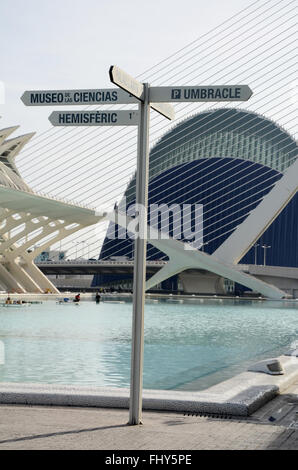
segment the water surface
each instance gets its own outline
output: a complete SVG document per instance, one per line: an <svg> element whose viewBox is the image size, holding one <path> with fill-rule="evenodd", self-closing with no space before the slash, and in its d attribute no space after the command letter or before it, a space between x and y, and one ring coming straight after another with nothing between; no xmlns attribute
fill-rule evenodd
<svg viewBox="0 0 298 470"><path fill-rule="evenodd" d="M191 298L180 302L166 300L146 302L145 313L144 388L159 389L203 389L244 370L252 363L261 358L276 357L292 347L298 346L298 304L294 302L218 300L195 300ZM132 302L117 303L82 301L80 305L57 305L53 300L23 308L0 308L0 339L5 345L5 363L0 366L0 382L31 382L122 387L129 387L130 373Z"/></svg>

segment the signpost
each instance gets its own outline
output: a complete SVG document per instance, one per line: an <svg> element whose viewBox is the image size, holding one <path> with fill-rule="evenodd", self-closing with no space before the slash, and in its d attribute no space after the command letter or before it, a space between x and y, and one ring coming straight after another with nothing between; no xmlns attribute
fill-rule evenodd
<svg viewBox="0 0 298 470"><path fill-rule="evenodd" d="M53 105L57 106L64 105L94 105L127 104L138 103L138 99L124 91L118 88L113 89L92 89L70 90L54 90L32 91L25 91L21 98L21 99L26 106L46 106Z"/></svg>
<svg viewBox="0 0 298 470"><path fill-rule="evenodd" d="M148 190L149 174L149 122L150 116L149 93L149 88L148 84L144 84L144 90L143 101L139 104L140 118L138 133L137 169L136 176L136 208L141 210L138 215L139 234L135 241L134 254L135 252L133 287L133 311L132 334L131 371L130 398L129 423L132 425L141 424L142 414L143 361L144 351L144 309L146 274L147 225Z"/></svg>
<svg viewBox="0 0 298 470"><path fill-rule="evenodd" d="M149 122L150 114L149 91L149 85L140 83L124 72L116 66L110 67L110 75L112 82L124 89L126 87L129 92L140 99L139 109L140 113L140 119L138 137L137 168L136 177L136 208L144 210L138 214L139 233L135 240L135 254L133 288L133 310L132 333L131 370L130 395L129 424L134 425L141 424L142 416L143 361L144 351L144 308L146 273L147 224L149 157Z"/></svg>
<svg viewBox="0 0 298 470"><path fill-rule="evenodd" d="M116 66L111 66L109 72L111 81L115 84L135 97L142 102L144 102L144 85L136 80L118 67ZM148 102L150 107L162 115L170 120L174 120L174 110L172 106L167 104L156 102L150 98L149 94ZM151 88L148 89L151 90Z"/></svg>
<svg viewBox="0 0 298 470"><path fill-rule="evenodd" d="M142 391L144 336L144 307L146 272L147 221L148 188L149 146L149 127L150 107L170 120L174 119L174 110L170 102L225 101L247 101L253 93L247 85L154 87L139 82L118 67L111 66L109 72L111 81L119 87L115 89L42 91L26 91L21 98L26 106L73 105L83 104L87 105L102 104L138 104L139 109L130 111L81 111L53 112L48 119L55 126L115 126L138 125L138 139L136 185L136 207L140 209L138 218L139 228L139 235L135 241L135 254L133 296L132 351L131 364L130 405L129 424L140 424L142 415Z"/></svg>
<svg viewBox="0 0 298 470"><path fill-rule="evenodd" d="M202 102L209 101L207 102L234 101L247 101L252 95L251 89L246 85L238 85L234 86L229 85L225 86L194 86L160 87L150 87L150 100L158 102Z"/></svg>
<svg viewBox="0 0 298 470"><path fill-rule="evenodd" d="M76 112L70 111L63 112L55 111L49 116L49 121L55 126L109 126L113 125L119 126L138 125L139 121L139 111L134 111L119 110L117 111L80 111Z"/></svg>
<svg viewBox="0 0 298 470"><path fill-rule="evenodd" d="M144 84L139 82L121 69L117 66L114 65L110 67L109 73L111 82L119 86L119 87L135 97L143 102L145 92L144 88Z"/></svg>

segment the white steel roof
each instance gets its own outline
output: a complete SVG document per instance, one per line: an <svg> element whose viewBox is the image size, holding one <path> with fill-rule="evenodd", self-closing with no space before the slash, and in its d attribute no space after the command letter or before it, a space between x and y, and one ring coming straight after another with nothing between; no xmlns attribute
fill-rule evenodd
<svg viewBox="0 0 298 470"><path fill-rule="evenodd" d="M72 223L79 223L84 225L95 224L105 216L98 213L94 210L49 198L37 195L32 192L28 192L10 187L4 186L0 184L0 207L13 210L17 212L24 212L32 214L35 216L44 216L56 220L68 220Z"/></svg>

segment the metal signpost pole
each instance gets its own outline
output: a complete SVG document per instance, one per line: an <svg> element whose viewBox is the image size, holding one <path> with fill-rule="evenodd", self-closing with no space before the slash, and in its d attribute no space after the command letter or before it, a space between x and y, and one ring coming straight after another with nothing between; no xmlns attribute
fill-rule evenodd
<svg viewBox="0 0 298 470"><path fill-rule="evenodd" d="M148 141L149 131L150 107L148 98L149 92L149 88L148 84L144 84L144 101L139 103L140 117L138 132L137 170L136 175L136 209L138 212L138 220L139 232L135 242L134 276L133 287L133 308L132 331L131 379L130 388L130 397L129 424L134 425L141 424L142 416L142 399L143 377L144 333L144 307L146 272L147 223L148 185L149 161L149 145Z"/></svg>
<svg viewBox="0 0 298 470"><path fill-rule="evenodd" d="M136 187L136 198L138 217L139 233L135 241L134 282L133 293L133 318L130 399L130 409L129 424L141 424L142 404L144 332L144 307L146 272L147 220L149 153L149 123L150 107L168 119L174 119L174 109L170 102L225 101L246 101L252 96L252 90L246 85L153 87L139 82L115 65L110 67L109 73L112 83L116 84L120 89L47 90L31 91L26 91L21 98L25 105L30 106L68 105L89 104L124 104L139 103L139 112L134 110L128 111L121 110L113 111L76 111L62 112L54 111L49 118L50 122L55 126L115 126L138 125L138 145ZM264 265L266 255L264 249Z"/></svg>

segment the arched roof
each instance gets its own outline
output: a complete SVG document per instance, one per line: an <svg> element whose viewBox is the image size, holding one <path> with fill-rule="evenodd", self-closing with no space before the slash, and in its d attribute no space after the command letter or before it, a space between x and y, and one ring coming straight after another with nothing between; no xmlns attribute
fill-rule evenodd
<svg viewBox="0 0 298 470"><path fill-rule="evenodd" d="M297 155L297 143L290 134L269 119L256 113L232 108L223 108L199 113L178 124L163 136L153 148L150 155L151 171L155 174L160 173L161 159L165 162L161 171L174 165L203 158L235 158L254 161L282 172L291 164L293 157Z"/></svg>
<svg viewBox="0 0 298 470"><path fill-rule="evenodd" d="M160 139L150 152L150 182L148 190L148 201L150 220L152 207L164 205L170 210L175 205L183 209L184 203L192 209L198 204L203 206L203 226L199 228L196 243L204 242L204 251L211 254L229 237L231 233L263 199L278 180L282 178L284 171L297 159L297 144L291 135L271 120L255 113L229 108L208 111L195 115L175 126ZM298 256L296 245L293 241L297 240L297 217L298 195L297 193L258 240L257 260L261 257L263 243L274 248L268 253L267 262L274 266L298 266ZM114 255L133 257L133 245L129 237L125 241L125 233L119 231L117 236L112 237L108 232L102 248L100 259ZM135 201L135 175L126 189L125 196L118 206L126 208ZM160 259L165 255L149 244L147 256L153 259ZM245 263L252 265L255 261L255 246L243 258ZM174 214L167 218L169 230L173 227ZM116 234L116 227L111 227L111 233ZM158 223L160 229L163 223L159 218Z"/></svg>
<svg viewBox="0 0 298 470"><path fill-rule="evenodd" d="M273 121L259 114L244 110L232 108L220 108L199 113L179 123L164 135L151 150L149 162L149 176L151 180L170 168L186 163L207 158L232 158L251 161L276 170L281 173L292 163L297 154L297 144L292 136ZM134 196L135 176L129 184L125 196L130 200Z"/></svg>

